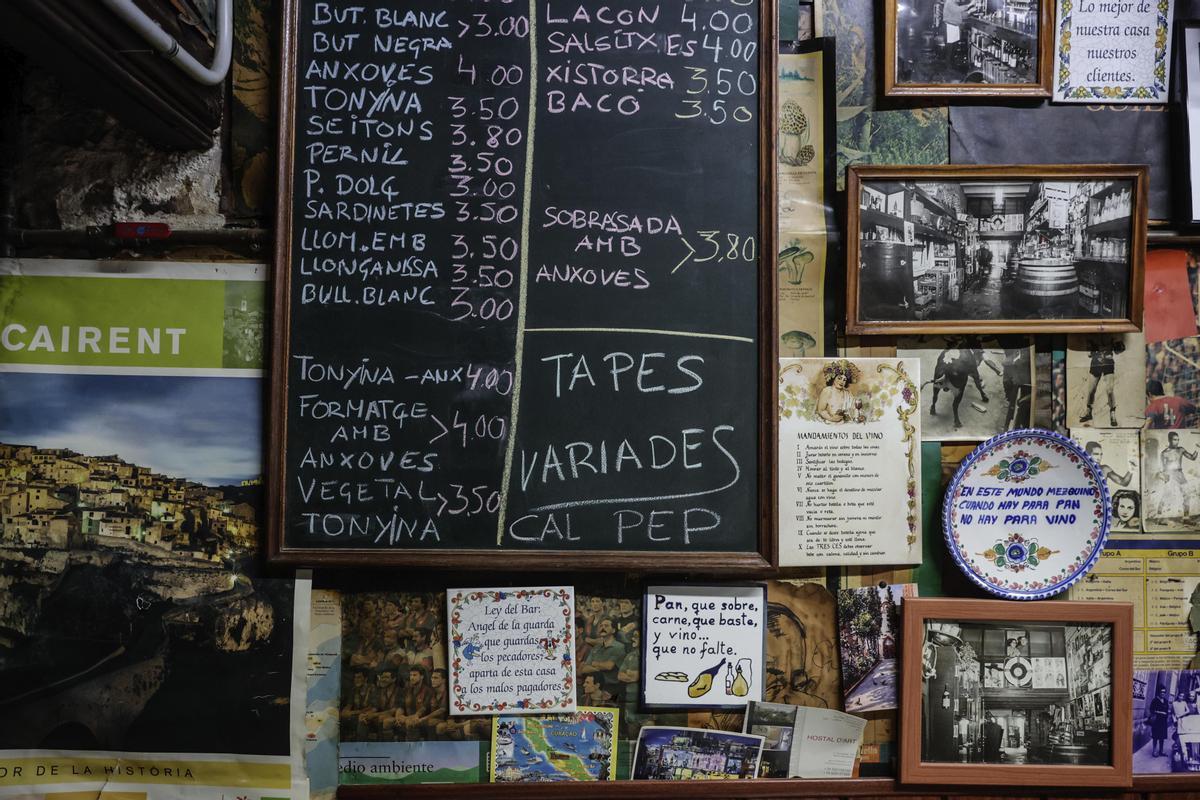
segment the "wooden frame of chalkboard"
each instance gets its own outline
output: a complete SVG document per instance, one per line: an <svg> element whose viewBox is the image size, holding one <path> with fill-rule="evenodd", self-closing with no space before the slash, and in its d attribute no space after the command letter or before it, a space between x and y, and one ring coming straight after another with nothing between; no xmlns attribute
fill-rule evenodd
<svg viewBox="0 0 1200 800"><path fill-rule="evenodd" d="M777 40L777 0L758 0L757 75L752 71L757 91L757 226L756 260L757 324L755 328L757 409L754 496L756 532L739 534L756 546L725 550L504 549L500 547L419 549L304 546L288 541L288 488L291 477L288 457L291 339L295 325L292 278L294 253L295 193L302 185L297 164L298 148L297 93L303 66L299 46L302 0L283 0L281 14L277 160L278 182L273 285L267 489L268 559L275 563L299 566L446 567L462 569L571 569L647 571L675 570L711 574L761 574L773 571L776 563L776 436L775 389L777 352L776 275L773 264L777 248L775 156L776 121L774 84ZM713 82L727 78L710 69Z"/></svg>
<svg viewBox="0 0 1200 800"><path fill-rule="evenodd" d="M958 333L1113 333L1142 330L1149 169L1143 165L1071 165L852 166L847 171L846 299L847 333L860 335ZM973 232L980 242L991 236L1011 238L1008 264L1002 276L991 275L974 253L964 253L969 222L967 212L949 208L926 190L931 185L953 185L985 199L995 193L1006 212L1008 197L1025 185L1028 199L1040 184L1045 193L1013 214L996 212L990 230ZM1069 203L1078 201L1087 220L1081 244L1065 240L1063 220ZM914 291L919 277L932 276L929 290ZM1077 299L1083 295L1082 271L1089 274L1088 300ZM1119 302L1125 304L1122 316L1102 313ZM959 262L955 270L935 263L939 259ZM1070 196L1051 198L1045 185ZM920 274L915 273L918 254L926 261ZM978 301L967 302L967 291L980 293ZM936 245L950 248L950 254L937 254ZM1094 316L1067 316L1085 309ZM1085 302L1095 302L1095 310L1083 308ZM1127 216L1116 209L1128 204ZM1120 287L1111 279L1120 272ZM1025 215L1020 223L1008 218Z"/></svg>

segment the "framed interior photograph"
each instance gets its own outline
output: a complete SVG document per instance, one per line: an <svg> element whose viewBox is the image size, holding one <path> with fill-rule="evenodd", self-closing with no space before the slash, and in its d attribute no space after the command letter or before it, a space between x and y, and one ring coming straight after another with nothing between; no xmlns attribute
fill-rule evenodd
<svg viewBox="0 0 1200 800"><path fill-rule="evenodd" d="M951 0L926 3L905 3L898 0L885 0L884 92L889 96L993 96L1050 97L1053 60L1053 5L1051 0Z"/></svg>
<svg viewBox="0 0 1200 800"><path fill-rule="evenodd" d="M901 708L901 779L902 783L1024 786L1127 787L1132 783L1131 715L1132 697L1132 605L1127 603L1047 602L1016 605L1005 601L910 598L902 606L904 626Z"/></svg>
<svg viewBox="0 0 1200 800"><path fill-rule="evenodd" d="M1136 165L973 166L850 166L847 181L847 332L853 334L1121 332L1141 330L1146 230L1147 167Z"/></svg>

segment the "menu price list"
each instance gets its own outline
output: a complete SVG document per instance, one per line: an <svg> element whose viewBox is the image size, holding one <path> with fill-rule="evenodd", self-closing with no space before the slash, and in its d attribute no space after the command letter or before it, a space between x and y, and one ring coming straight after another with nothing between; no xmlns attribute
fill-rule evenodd
<svg viewBox="0 0 1200 800"><path fill-rule="evenodd" d="M529 508L522 495L522 471L555 440L611 439L613 447L655 434L625 412L689 416L680 430L704 429L711 449L721 442L713 467L743 480L753 477L757 238L757 18L742 2L591 5L480 0L473 2L302 3L297 31L287 424L287 542L295 546L472 548L527 541L503 534ZM648 497L712 493L729 475L695 475L694 458L656 469L626 458L609 474L565 491L603 494L607 480L651 482ZM616 369L614 391L552 396L546 391L576 350ZM697 385L688 392L620 391L624 370L645 386L646 355ZM750 397L720 412L716 360L744 381ZM729 509L671 501L696 530L731 515ZM534 546L617 546L616 533L600 541L590 526ZM736 516L753 519L753 507L736 498ZM589 437L574 433L585 420Z"/></svg>

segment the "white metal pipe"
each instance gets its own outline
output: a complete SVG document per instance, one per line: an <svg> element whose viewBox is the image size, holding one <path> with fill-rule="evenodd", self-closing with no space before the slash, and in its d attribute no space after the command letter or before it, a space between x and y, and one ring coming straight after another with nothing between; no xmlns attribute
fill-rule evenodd
<svg viewBox="0 0 1200 800"><path fill-rule="evenodd" d="M172 62L197 82L208 85L220 84L227 75L230 63L233 31L232 12L232 0L218 0L216 19L217 23L217 41L212 66L205 67L187 52L176 39L166 32L130 0L100 0L145 39L158 53Z"/></svg>

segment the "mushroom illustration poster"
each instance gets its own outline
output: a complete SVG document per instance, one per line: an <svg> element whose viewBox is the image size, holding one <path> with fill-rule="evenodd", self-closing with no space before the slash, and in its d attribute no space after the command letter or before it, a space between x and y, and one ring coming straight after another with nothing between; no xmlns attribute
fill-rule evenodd
<svg viewBox="0 0 1200 800"><path fill-rule="evenodd" d="M455 715L547 713L570 712L576 710L574 643L574 589L570 587L543 587L539 588L480 588L447 590L447 617L449 624L448 658L450 666L450 714Z"/></svg>
<svg viewBox="0 0 1200 800"><path fill-rule="evenodd" d="M921 556L920 440L919 363L918 359L781 359L779 385L779 566L919 563Z"/></svg>
<svg viewBox="0 0 1200 800"><path fill-rule="evenodd" d="M833 139L831 127L825 116L827 65L831 62L832 44L825 42L805 42L801 47L816 48L806 52L779 55L777 93L779 134L776 156L778 227L777 282L779 350L781 356L800 357L824 354L825 327L824 308L824 282L828 245L828 196L832 194L832 177L826 161L826 143Z"/></svg>
<svg viewBox="0 0 1200 800"><path fill-rule="evenodd" d="M1054 100L1058 102L1095 103L1164 103L1168 101L1171 31L1174 2L1169 0L1056 0L1056 61L1054 75Z"/></svg>
<svg viewBox="0 0 1200 800"><path fill-rule="evenodd" d="M764 623L765 585L704 585L670 586L647 586L643 604L645 637L643 643L642 698L645 706L669 707L743 708L749 702L763 700L765 649Z"/></svg>

